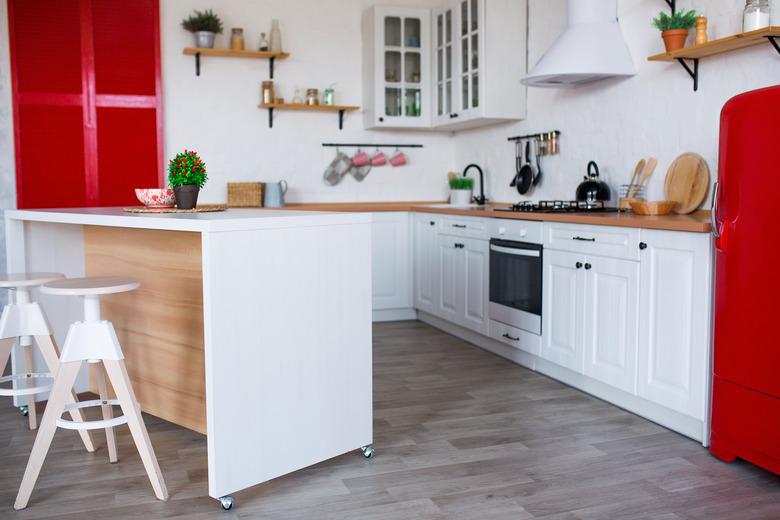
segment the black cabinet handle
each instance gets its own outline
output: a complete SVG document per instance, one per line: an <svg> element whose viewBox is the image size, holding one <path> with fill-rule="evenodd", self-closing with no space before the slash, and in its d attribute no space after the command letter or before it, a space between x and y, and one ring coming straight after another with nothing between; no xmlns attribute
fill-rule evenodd
<svg viewBox="0 0 780 520"><path fill-rule="evenodd" d="M384 118L383 117L379 117L379 119L378 119L380 123L383 122L384 122Z"/></svg>
<svg viewBox="0 0 780 520"><path fill-rule="evenodd" d="M595 238L589 238L578 236L576 236L571 239L575 240L580 241L597 242Z"/></svg>
<svg viewBox="0 0 780 520"><path fill-rule="evenodd" d="M451 226L457 228L461 228L465 229L467 227L466 225L458 224L454 224Z"/></svg>
<svg viewBox="0 0 780 520"><path fill-rule="evenodd" d="M457 118L458 116L458 114L457 113L453 113L448 116L451 118Z"/></svg>
<svg viewBox="0 0 780 520"><path fill-rule="evenodd" d="M648 247L646 243L642 242L639 243L639 248L640 250L644 250Z"/></svg>
<svg viewBox="0 0 780 520"><path fill-rule="evenodd" d="M430 226L435 226L435 221L430 221Z"/></svg>
<svg viewBox="0 0 780 520"><path fill-rule="evenodd" d="M576 262L575 267L578 269L582 268L583 266L582 262Z"/></svg>
<svg viewBox="0 0 780 520"><path fill-rule="evenodd" d="M585 263L584 267L586 270L590 270L592 268L591 264L587 263Z"/></svg>
<svg viewBox="0 0 780 520"><path fill-rule="evenodd" d="M456 248L464 248L465 246L464 244L460 243L455 243L454 246Z"/></svg>
<svg viewBox="0 0 780 520"><path fill-rule="evenodd" d="M509 339L513 341L517 341L521 338L517 337L514 337L510 335L507 333L506 333L502 335L504 336L502 337Z"/></svg>

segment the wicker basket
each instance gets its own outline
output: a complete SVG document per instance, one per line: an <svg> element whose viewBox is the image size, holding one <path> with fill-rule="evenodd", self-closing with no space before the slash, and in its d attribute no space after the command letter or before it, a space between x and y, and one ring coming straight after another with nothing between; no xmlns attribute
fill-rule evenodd
<svg viewBox="0 0 780 520"><path fill-rule="evenodd" d="M227 186L228 193L227 202L228 207L240 208L241 207L263 207L264 183L258 182L242 182L240 183L228 183Z"/></svg>

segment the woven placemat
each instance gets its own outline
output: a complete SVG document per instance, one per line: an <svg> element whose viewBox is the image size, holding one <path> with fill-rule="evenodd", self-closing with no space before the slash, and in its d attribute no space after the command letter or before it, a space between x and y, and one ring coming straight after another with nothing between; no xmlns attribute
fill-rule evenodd
<svg viewBox="0 0 780 520"><path fill-rule="evenodd" d="M226 211L227 206L219 204L205 204L192 209L179 209L174 207L164 208L140 207L128 207L122 209L126 212L135 213L193 213Z"/></svg>

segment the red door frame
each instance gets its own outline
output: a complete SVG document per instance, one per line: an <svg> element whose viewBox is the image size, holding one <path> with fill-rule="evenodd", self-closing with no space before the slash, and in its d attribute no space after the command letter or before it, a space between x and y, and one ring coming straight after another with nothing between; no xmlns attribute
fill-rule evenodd
<svg viewBox="0 0 780 520"><path fill-rule="evenodd" d="M160 186L164 186L165 178L163 164L164 151L163 144L162 86L160 47L160 23L159 0L152 0L157 16L153 17L155 45L155 96L131 95L96 94L95 87L93 38L92 33L92 0L80 0L82 90L82 94L38 93L19 93L14 30L14 11L13 0L7 0L13 112L17 207L22 208L24 184L22 177L19 118L19 106L25 104L41 104L65 106L77 106L81 104L83 108L84 134L84 156L86 187L86 200L88 206L97 206L99 202L99 180L97 150L97 133L96 116L98 107L139 108L156 108L158 178Z"/></svg>

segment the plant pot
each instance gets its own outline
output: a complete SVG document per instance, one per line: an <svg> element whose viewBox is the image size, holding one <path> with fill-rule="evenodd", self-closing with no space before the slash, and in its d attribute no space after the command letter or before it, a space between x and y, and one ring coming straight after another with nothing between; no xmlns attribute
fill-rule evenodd
<svg viewBox="0 0 780 520"><path fill-rule="evenodd" d="M450 205L462 207L471 205L472 200L472 190L454 189L450 189Z"/></svg>
<svg viewBox="0 0 780 520"><path fill-rule="evenodd" d="M196 208L199 191L199 187L196 185L185 185L183 186L177 186L173 188L176 201L176 207L179 209L191 209Z"/></svg>
<svg viewBox="0 0 780 520"><path fill-rule="evenodd" d="M684 48L689 31L688 29L673 29L671 30L663 31L662 36L665 46L667 52L670 52Z"/></svg>
<svg viewBox="0 0 780 520"><path fill-rule="evenodd" d="M198 31L194 33L197 48L213 48L215 40L216 33L209 31Z"/></svg>

